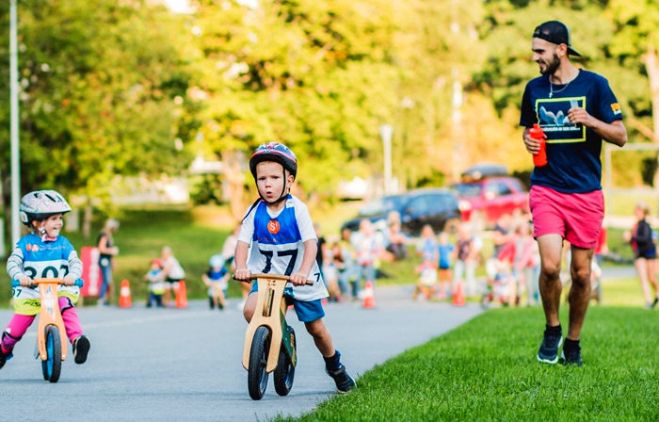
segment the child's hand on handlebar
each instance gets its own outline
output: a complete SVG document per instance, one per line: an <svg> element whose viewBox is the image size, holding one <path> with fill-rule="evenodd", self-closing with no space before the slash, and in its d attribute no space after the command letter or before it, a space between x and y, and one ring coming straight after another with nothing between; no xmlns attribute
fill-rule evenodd
<svg viewBox="0 0 659 422"><path fill-rule="evenodd" d="M65 277L63 280L63 284L67 286L71 286L75 284L76 281L77 280L71 277Z"/></svg>
<svg viewBox="0 0 659 422"><path fill-rule="evenodd" d="M306 284L308 277L307 275L299 272L295 273L290 276L290 282L295 285L302 285Z"/></svg>
<svg viewBox="0 0 659 422"><path fill-rule="evenodd" d="M251 275L250 270L246 268L241 268L243 269L236 269L235 271L234 278L238 280L247 280L250 276Z"/></svg>
<svg viewBox="0 0 659 422"><path fill-rule="evenodd" d="M24 287L34 287L34 285L33 281L30 277L26 276L24 276L19 279L19 281L21 286Z"/></svg>

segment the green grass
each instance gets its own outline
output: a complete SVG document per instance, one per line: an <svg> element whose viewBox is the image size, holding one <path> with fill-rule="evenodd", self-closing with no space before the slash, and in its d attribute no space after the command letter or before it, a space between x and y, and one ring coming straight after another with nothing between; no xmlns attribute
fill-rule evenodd
<svg viewBox="0 0 659 422"><path fill-rule="evenodd" d="M373 369L360 378L358 389L345 396L339 396L320 405L317 410L301 418L305 421L466 420L657 420L659 413L657 402L659 398L659 337L656 332L659 321L659 313L636 308L592 307L583 330L582 345L584 364L583 368L541 365L534 358L542 334L544 318L539 308L498 309L490 311L447 334L406 352Z"/></svg>

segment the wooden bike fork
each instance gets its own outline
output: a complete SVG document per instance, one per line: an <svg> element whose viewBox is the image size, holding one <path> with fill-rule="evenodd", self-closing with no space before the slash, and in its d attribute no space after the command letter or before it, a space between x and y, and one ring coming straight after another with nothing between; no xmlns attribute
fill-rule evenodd
<svg viewBox="0 0 659 422"><path fill-rule="evenodd" d="M52 325L56 326L59 330L61 341L61 359L65 360L67 353L67 343L68 341L65 328L58 303L58 286L62 281L58 279L36 279L35 282L39 288L41 300L41 309L39 317L37 340L39 355L41 360L47 360L46 341L46 336L45 331L47 326Z"/></svg>

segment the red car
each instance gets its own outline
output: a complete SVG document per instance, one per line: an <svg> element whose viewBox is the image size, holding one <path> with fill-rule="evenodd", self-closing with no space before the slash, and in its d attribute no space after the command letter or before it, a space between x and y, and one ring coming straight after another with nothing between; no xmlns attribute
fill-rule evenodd
<svg viewBox="0 0 659 422"><path fill-rule="evenodd" d="M519 179L507 176L495 176L476 179L467 179L453 186L459 197L459 205L463 220L475 222L489 227L494 225L500 216L504 214L510 214L517 210L528 212L528 193Z"/></svg>

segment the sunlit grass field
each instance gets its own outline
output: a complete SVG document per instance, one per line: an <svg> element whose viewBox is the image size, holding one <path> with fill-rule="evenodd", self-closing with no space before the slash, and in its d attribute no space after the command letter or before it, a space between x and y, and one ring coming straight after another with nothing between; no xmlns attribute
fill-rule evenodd
<svg viewBox="0 0 659 422"><path fill-rule="evenodd" d="M656 352L659 348L659 312L635 308L594 306L590 310L582 335L582 348L584 364L581 368L539 364L534 357L542 336L544 317L540 308L510 308L491 310L449 333L408 351L376 367L358 379L358 389L348 394L335 397L300 419L304 421L458 421L486 420L549 421L600 420L604 421L639 420L656 421L659 416L659 357ZM564 310L561 321L568 320Z"/></svg>

